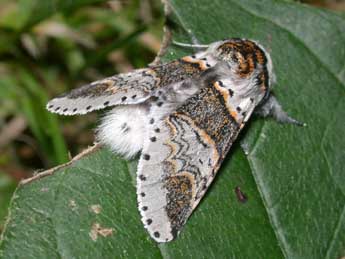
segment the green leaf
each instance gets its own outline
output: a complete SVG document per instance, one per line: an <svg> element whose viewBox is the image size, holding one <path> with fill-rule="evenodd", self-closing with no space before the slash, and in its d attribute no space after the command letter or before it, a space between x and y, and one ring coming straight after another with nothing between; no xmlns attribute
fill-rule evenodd
<svg viewBox="0 0 345 259"><path fill-rule="evenodd" d="M82 155L63 167L44 172L29 183L20 186L13 197L9 219L0 244L0 250L4 258L183 258L339 258L345 255L345 177L343 173L345 154L345 142L343 138L345 110L345 65L345 18L331 12L290 2L271 0L256 1L246 0L189 1L171 0L172 19L177 24L173 32L176 41L190 41L189 31L203 44L230 37L243 37L257 40L271 52L277 78L274 92L284 108L294 117L308 124L303 128L290 125L281 125L269 119L253 119L230 152L208 193L191 217L177 240L166 244L157 244L150 239L143 227L136 207L135 178L136 162L126 162L105 149L94 150ZM171 46L167 51L166 60L187 54L187 50ZM234 191L238 186L248 198L246 203L240 202ZM247 147L247 155L240 149L239 140Z"/></svg>

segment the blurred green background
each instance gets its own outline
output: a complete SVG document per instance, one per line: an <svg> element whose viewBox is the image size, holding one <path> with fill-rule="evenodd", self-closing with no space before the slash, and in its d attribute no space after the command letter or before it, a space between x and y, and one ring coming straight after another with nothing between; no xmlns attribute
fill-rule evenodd
<svg viewBox="0 0 345 259"><path fill-rule="evenodd" d="M29 177L36 172L65 162L92 143L94 139L92 130L98 119L97 112L85 116L67 117L52 115L45 110L45 104L50 98L70 89L107 76L145 66L153 60L160 46L164 21L163 9L159 0L136 0L118 1L84 0L65 1L37 0L0 0L0 233L2 228L11 196L16 186L21 179ZM345 12L345 1L328 0L320 1L307 0L303 2Z"/></svg>
<svg viewBox="0 0 345 259"><path fill-rule="evenodd" d="M64 1L0 0L0 198L0 233L2 228L10 198L16 186L21 179L29 177L35 172L63 163L93 143L93 129L98 117L96 113L78 117L69 117L57 116L46 111L45 104L52 97L73 88L107 76L145 66L152 61L159 50L164 20L163 10L160 1L102 1L88 0Z"/></svg>

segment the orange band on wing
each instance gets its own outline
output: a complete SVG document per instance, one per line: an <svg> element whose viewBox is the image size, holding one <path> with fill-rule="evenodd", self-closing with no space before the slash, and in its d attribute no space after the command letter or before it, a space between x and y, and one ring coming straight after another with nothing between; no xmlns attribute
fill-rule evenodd
<svg viewBox="0 0 345 259"><path fill-rule="evenodd" d="M198 64L201 70L205 70L209 68L206 66L206 62L202 60L197 59L193 59L193 58L189 56L186 56L182 58L182 60L188 63Z"/></svg>

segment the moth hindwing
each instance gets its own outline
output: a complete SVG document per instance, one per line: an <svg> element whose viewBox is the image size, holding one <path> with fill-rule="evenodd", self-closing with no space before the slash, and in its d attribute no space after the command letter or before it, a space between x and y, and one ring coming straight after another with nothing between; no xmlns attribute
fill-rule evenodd
<svg viewBox="0 0 345 259"><path fill-rule="evenodd" d="M166 242L175 238L209 187L232 144L258 104L268 95L272 76L272 65L269 55L260 45L253 41L242 39L230 39L212 43L203 51L168 63L107 78L82 87L54 99L48 103L47 107L50 111L66 115L81 114L106 107L112 107L99 126L97 136L98 140L108 145L111 149L128 157L142 151L137 171L137 193L139 210L145 227L156 242Z"/></svg>

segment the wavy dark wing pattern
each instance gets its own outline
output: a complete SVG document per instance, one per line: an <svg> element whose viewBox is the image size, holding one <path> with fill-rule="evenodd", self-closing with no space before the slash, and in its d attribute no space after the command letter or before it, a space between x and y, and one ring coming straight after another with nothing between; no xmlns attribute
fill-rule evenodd
<svg viewBox="0 0 345 259"><path fill-rule="evenodd" d="M163 119L156 121L155 114L159 114L158 108L151 111L153 118L150 125L147 138L144 142L144 147L138 167L137 189L138 201L143 223L153 238L159 242L166 242L174 239L203 196L210 185L224 158L245 122L252 112L255 106L253 103L242 107L245 116L237 114L229 104L231 100L229 92L224 86L224 82L218 81L202 89L174 111Z"/></svg>
<svg viewBox="0 0 345 259"><path fill-rule="evenodd" d="M47 105L47 109L52 112L65 115L83 114L110 106L122 104L137 104L143 102L149 98L159 81L156 75L152 69L146 68L148 69L141 69L125 74L121 74L97 81L73 90L51 100Z"/></svg>
<svg viewBox="0 0 345 259"><path fill-rule="evenodd" d="M210 56L208 52L201 52L191 56L187 56L177 60L167 63L148 68L135 70L129 73L116 75L102 80L97 81L73 90L51 100L47 105L47 109L52 112L64 115L68 115L83 114L110 106L141 103L145 101L155 94L159 89L163 89L176 83L185 81L185 79L198 77L202 72L215 65L217 61L214 57Z"/></svg>

